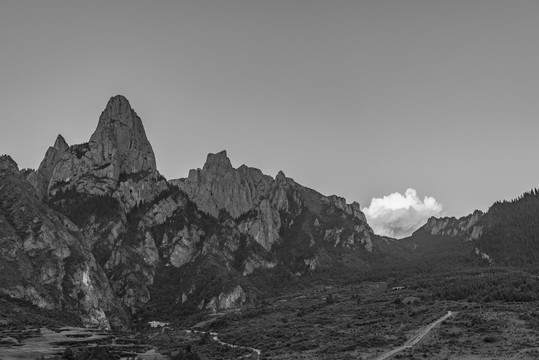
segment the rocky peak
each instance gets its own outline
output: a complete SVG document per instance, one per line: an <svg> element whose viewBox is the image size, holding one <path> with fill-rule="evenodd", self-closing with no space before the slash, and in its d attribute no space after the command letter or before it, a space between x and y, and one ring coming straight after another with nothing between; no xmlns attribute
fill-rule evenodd
<svg viewBox="0 0 539 360"><path fill-rule="evenodd" d="M234 170L231 163L229 158L228 158L226 150L214 154L210 153L208 154L206 162L203 167L203 170L209 173L214 174L225 174L230 172Z"/></svg>
<svg viewBox="0 0 539 360"><path fill-rule="evenodd" d="M131 107L128 100L123 95L117 95L110 99L105 109L100 116L97 128L91 137L89 144L96 161L102 164L111 163L114 167L114 173L115 177L122 173L135 173L148 170L156 170L155 156L152 148L146 136L145 131L140 118Z"/></svg>
<svg viewBox="0 0 539 360"><path fill-rule="evenodd" d="M63 152L67 150L69 147L69 146L62 135L60 133L57 137L53 147L59 151Z"/></svg>
<svg viewBox="0 0 539 360"><path fill-rule="evenodd" d="M17 163L8 155L4 155L0 156L0 170L3 174L5 172L14 173L18 173L19 171Z"/></svg>
<svg viewBox="0 0 539 360"><path fill-rule="evenodd" d="M121 174L136 174L140 173L157 174L154 152L146 136L142 122L125 97L118 94L110 99L100 117L97 126L88 143L81 144L68 147L64 139L59 135L53 147L49 148L39 172L39 178L33 183L45 196L49 196L62 188L73 188L80 192L92 194L103 194L110 193L117 187Z"/></svg>
<svg viewBox="0 0 539 360"><path fill-rule="evenodd" d="M42 199L47 197L47 191L52 174L55 167L69 150L69 146L61 134L60 133L57 137L53 146L49 147L37 171L29 173L26 179L35 187L38 197Z"/></svg>
<svg viewBox="0 0 539 360"><path fill-rule="evenodd" d="M287 181L285 180L287 179L283 171L279 171L275 178L275 181L279 184L281 184Z"/></svg>

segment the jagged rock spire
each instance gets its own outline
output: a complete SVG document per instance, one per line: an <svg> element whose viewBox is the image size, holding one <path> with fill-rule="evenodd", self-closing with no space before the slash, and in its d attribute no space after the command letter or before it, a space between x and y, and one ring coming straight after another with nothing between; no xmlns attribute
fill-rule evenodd
<svg viewBox="0 0 539 360"><path fill-rule="evenodd" d="M119 176L120 173L135 173L147 170L156 170L155 156L152 148L146 136L142 121L131 107L128 100L123 95L118 95L113 97L109 100L105 109L101 114L97 128L90 139L90 147L95 156L95 160L104 164L110 162L115 168L115 175Z"/></svg>
<svg viewBox="0 0 539 360"><path fill-rule="evenodd" d="M44 193L48 195L52 194L53 189L61 187L75 187L78 191L96 194L108 193L117 186L121 174L133 174L147 171L156 172L156 165L154 152L147 138L140 118L131 107L128 100L123 95L116 95L109 100L99 119L98 124L88 143L81 144L68 147L63 137L59 136L51 149L55 150L54 162L46 161L51 174L42 172L46 184Z"/></svg>
<svg viewBox="0 0 539 360"><path fill-rule="evenodd" d="M30 173L27 179L35 188L39 198L43 198L47 196L47 189L54 169L69 149L69 146L62 135L59 134L57 137L53 146L49 147L37 171Z"/></svg>
<svg viewBox="0 0 539 360"><path fill-rule="evenodd" d="M64 151L68 149L69 147L69 146L62 135L60 134L58 134L58 135L55 142L53 146L54 148L60 151Z"/></svg>

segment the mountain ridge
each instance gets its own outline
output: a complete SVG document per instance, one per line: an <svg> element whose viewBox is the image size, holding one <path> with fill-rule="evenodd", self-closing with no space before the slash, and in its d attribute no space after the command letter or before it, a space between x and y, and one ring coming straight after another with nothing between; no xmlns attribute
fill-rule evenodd
<svg viewBox="0 0 539 360"><path fill-rule="evenodd" d="M203 310L213 311L242 305L272 291L274 285L261 285L278 275L294 281L307 274L315 274L321 269L333 269L335 264L355 270L368 268L371 257L382 256L376 244L377 239L356 202L348 205L343 197L323 195L297 183L280 172L274 178L246 165L234 168L225 151L209 155L202 169L191 170L187 178L167 181L158 171L153 150L145 134L142 122L125 97L118 95L110 99L100 117L96 129L87 143L70 146L60 134L47 151L38 169L19 176L27 192L32 192L45 213L54 212L67 217L72 230L89 251L85 256L106 279L103 284L113 291L101 297L121 308L126 317L133 320L175 314L179 316ZM108 315L98 317L82 307L79 315L107 327ZM112 320L112 326L130 326L130 319ZM6 169L14 165L9 161L4 161ZM33 301L30 296L19 294L21 298Z"/></svg>
<svg viewBox="0 0 539 360"><path fill-rule="evenodd" d="M153 320L179 319L200 312L213 312L255 304L265 297L291 287L331 281L343 282L380 277L405 271L451 270L458 266L489 266L493 264L529 266L539 252L534 240L539 228L532 215L539 214L539 191L535 190L514 201L496 203L485 213L478 211L460 218L431 218L408 238L398 240L375 235L357 202L347 203L344 198L334 195L326 196L295 181L281 171L274 177L265 174L259 169L245 165L234 168L225 150L209 154L202 168L190 170L186 178L168 180L159 173L152 147L146 136L142 122L125 97L118 95L110 99L100 117L96 129L87 143L70 146L60 134L47 151L38 169L21 171L10 156L0 156L0 230L4 249L0 256L0 268L9 270L0 275L0 293L31 302L35 305L78 314L83 324L108 328L124 329ZM511 226L527 230L523 232L508 230Z"/></svg>

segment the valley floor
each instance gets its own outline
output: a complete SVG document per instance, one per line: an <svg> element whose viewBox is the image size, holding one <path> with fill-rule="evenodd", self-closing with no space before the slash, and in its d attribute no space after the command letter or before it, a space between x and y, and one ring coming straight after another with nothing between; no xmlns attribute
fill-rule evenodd
<svg viewBox="0 0 539 360"><path fill-rule="evenodd" d="M148 359L163 358L159 354L174 354L189 347L203 359L272 359L276 360L325 359L353 360L398 359L468 360L491 359L539 359L539 301L515 302L491 301L487 302L440 300L440 295L418 285L424 280L403 282L393 279L391 283L381 282L364 282L352 285L315 286L308 289L261 301L257 305L218 314L199 314L187 319L178 320L157 329L147 327L135 337L125 336L78 328L76 324L64 327L74 320L68 318L46 317L35 310L0 299L0 359L34 359L41 353L46 355L60 354L66 346L77 348L99 344L125 353L140 354L150 351ZM486 283L499 278L499 273L480 272L462 274L461 284L466 283L465 276ZM535 277L527 277L525 284L534 286ZM527 291L528 287L515 282L515 288Z"/></svg>
<svg viewBox="0 0 539 360"><path fill-rule="evenodd" d="M261 306L209 317L188 328L217 333L220 341L242 347L233 349L213 341L211 337L186 333L187 329L180 324L151 334L149 340L162 349L176 349L189 344L196 350L202 359L235 359L239 357L257 359L257 354L247 348L261 349L260 359L278 359L282 360L301 359L377 359L383 354L408 343L412 345L386 357L392 359L500 359L537 359L539 355L539 302L512 303L492 302L485 304L463 301L449 301L429 300L429 295L420 289L405 289L393 291L383 282L349 286L320 286L310 290L266 300ZM442 317L443 321L437 323L416 343L409 342L429 325ZM451 310L451 316L444 316Z"/></svg>

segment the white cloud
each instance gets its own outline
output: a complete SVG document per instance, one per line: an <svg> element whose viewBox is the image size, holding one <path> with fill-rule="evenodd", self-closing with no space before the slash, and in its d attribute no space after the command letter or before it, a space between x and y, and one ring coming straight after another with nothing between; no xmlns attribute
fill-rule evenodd
<svg viewBox="0 0 539 360"><path fill-rule="evenodd" d="M440 216L442 213L442 205L432 197L425 197L422 202L418 196L416 190L408 188L403 196L398 192L379 198L372 198L370 206L361 209L365 214L369 224L373 229L376 234L398 238L402 238L410 235L421 226L425 224L428 218L432 216Z"/></svg>

